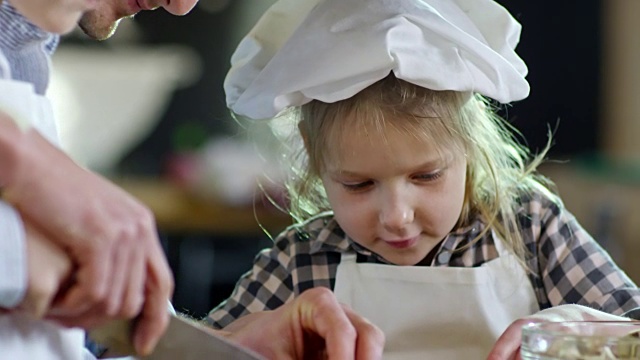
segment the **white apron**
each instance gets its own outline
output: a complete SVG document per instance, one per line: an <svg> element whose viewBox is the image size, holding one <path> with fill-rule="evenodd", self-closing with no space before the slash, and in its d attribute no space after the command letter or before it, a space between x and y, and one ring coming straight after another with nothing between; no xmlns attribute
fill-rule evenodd
<svg viewBox="0 0 640 360"><path fill-rule="evenodd" d="M88 352L84 350L84 331L80 329L67 329L48 321L35 320L25 315L15 314L0 314L0 360L76 360L92 358ZM58 138L51 105L47 98L34 94L32 85L27 83L14 81L0 81L0 109L19 119L23 128L29 125L34 127L45 137L54 144L58 144Z"/></svg>
<svg viewBox="0 0 640 360"><path fill-rule="evenodd" d="M349 305L359 314L367 318L382 329L386 337L384 359L417 359L452 360L485 359L500 335L514 320L537 312L539 308L533 289L523 267L510 252L503 248L501 241L494 234L494 239L499 257L475 268L401 266L366 263L357 263L355 254L345 254L338 267L335 288L335 293L339 301ZM440 253L438 257L447 257L450 253Z"/></svg>

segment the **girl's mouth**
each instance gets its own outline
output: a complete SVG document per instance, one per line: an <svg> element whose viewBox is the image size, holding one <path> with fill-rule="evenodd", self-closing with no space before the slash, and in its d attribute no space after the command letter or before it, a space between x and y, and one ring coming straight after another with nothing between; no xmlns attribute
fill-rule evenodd
<svg viewBox="0 0 640 360"><path fill-rule="evenodd" d="M418 239L418 237L413 237L413 238L401 240L385 241L388 245L396 249L404 249L409 248L413 246L417 243Z"/></svg>

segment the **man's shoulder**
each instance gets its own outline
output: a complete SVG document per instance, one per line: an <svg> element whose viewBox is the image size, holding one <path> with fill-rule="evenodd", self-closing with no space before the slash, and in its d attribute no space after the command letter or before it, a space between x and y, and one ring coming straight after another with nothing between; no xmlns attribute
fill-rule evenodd
<svg viewBox="0 0 640 360"><path fill-rule="evenodd" d="M59 44L60 39L60 35L48 32L41 29L29 21L26 17L21 14L7 1L0 0L0 79L5 79L20 78L19 74L12 73L12 71L18 71L15 67L17 61L24 61L22 50L25 47L39 46L41 52L46 55L46 59L31 59L31 61L47 61Z"/></svg>

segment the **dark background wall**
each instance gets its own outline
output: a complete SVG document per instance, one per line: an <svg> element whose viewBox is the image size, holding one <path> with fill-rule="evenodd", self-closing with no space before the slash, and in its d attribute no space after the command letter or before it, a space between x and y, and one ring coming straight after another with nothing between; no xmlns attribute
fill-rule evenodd
<svg viewBox="0 0 640 360"><path fill-rule="evenodd" d="M597 135L599 107L600 47L600 2L595 0L538 1L500 0L502 4L523 24L523 31L517 51L529 66L528 78L532 90L529 98L505 107L503 113L522 133L532 150L540 149L546 145L548 130L554 131L554 145L551 151L553 157L564 158L595 151L598 145ZM179 43L191 46L200 54L204 62L204 71L201 80L189 88L177 91L168 109L155 131L123 160L120 167L124 173L160 174L168 152L175 150L174 132L185 123L196 125L206 132L212 134L232 133L234 128L225 108L222 84L228 65L229 57L237 39L230 35L241 11L238 1L232 1L219 12L206 11L198 7L185 18L175 17L161 11L140 13L135 20L143 30L143 42L151 44Z"/></svg>
<svg viewBox="0 0 640 360"><path fill-rule="evenodd" d="M508 112L508 116L529 142L532 149L539 149L545 145L548 129L555 129L555 143L550 154L563 158L596 151L598 146L598 120L600 103L601 49L601 2L596 0L576 1L536 1L502 0L500 1L523 25L521 41L517 51L529 66L528 80L532 88L530 98L515 104Z"/></svg>

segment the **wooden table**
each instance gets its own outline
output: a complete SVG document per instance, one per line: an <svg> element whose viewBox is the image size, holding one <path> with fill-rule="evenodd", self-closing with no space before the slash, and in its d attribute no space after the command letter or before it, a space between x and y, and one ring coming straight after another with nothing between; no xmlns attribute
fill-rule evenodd
<svg viewBox="0 0 640 360"><path fill-rule="evenodd" d="M273 234L279 232L292 223L291 217L271 206L258 205L254 206L236 207L221 203L210 197L208 198L199 197L185 189L164 180L149 178L122 177L114 179L115 183L131 194L149 207L155 215L157 224L160 231L170 233L205 233L235 236L253 236L263 234L265 229Z"/></svg>

